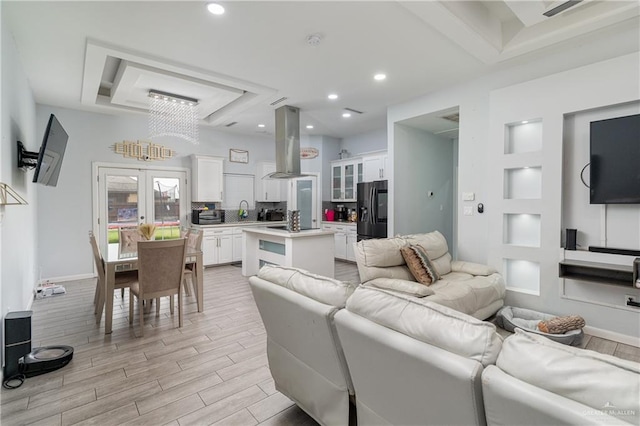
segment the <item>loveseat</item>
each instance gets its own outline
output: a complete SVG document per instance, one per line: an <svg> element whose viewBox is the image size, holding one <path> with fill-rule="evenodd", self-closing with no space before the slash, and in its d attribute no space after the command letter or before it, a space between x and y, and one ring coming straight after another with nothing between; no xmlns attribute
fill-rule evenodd
<svg viewBox="0 0 640 426"><path fill-rule="evenodd" d="M487 319L504 305L505 285L503 277L492 267L475 263L452 260L445 237L438 231L428 233L409 235L383 239L362 240L355 244L355 253L360 279L362 284L406 293L418 297L424 297L431 301L451 308L479 319ZM418 282L408 267L400 249L411 245L419 245L425 249L431 263L437 271L439 279L427 286Z"/></svg>

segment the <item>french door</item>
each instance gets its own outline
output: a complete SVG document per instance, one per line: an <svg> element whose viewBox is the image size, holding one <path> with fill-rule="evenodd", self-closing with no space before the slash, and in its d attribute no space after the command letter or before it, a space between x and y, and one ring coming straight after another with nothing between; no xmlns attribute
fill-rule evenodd
<svg viewBox="0 0 640 426"><path fill-rule="evenodd" d="M187 174L186 170L167 169L114 167L97 165L94 170L97 192L96 196L94 229L97 233L101 250L105 254L109 244L118 243L120 228L135 226L145 223L156 225L155 239L168 239L179 238L181 227L186 226L187 200L187 192L186 188Z"/></svg>
<svg viewBox="0 0 640 426"><path fill-rule="evenodd" d="M306 229L319 228L318 215L319 210L318 193L318 177L313 175L303 177L290 179L289 184L290 184L288 201L289 205L288 208L292 210L300 210L300 225L302 229Z"/></svg>

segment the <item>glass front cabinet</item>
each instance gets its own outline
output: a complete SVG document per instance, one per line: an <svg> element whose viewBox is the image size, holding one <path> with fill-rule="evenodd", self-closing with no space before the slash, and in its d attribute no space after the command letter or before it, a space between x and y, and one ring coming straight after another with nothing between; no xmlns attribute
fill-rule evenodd
<svg viewBox="0 0 640 426"><path fill-rule="evenodd" d="M353 202L357 201L357 183L362 182L363 176L363 164L361 158L335 161L331 163L332 176L331 177L331 191L332 197L331 201L337 202L342 201L349 201Z"/></svg>

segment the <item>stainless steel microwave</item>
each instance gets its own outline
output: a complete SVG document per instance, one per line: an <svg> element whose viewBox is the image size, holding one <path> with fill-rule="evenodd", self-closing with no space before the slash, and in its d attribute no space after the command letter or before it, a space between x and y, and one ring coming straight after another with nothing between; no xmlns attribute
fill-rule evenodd
<svg viewBox="0 0 640 426"><path fill-rule="evenodd" d="M211 209L207 210L192 210L192 223L200 225L217 224L224 222L224 210L216 209Z"/></svg>

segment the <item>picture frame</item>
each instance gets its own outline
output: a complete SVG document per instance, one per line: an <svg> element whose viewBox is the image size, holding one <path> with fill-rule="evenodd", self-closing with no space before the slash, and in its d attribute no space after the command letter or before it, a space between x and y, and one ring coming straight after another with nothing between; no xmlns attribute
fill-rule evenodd
<svg viewBox="0 0 640 426"><path fill-rule="evenodd" d="M249 161L249 153L247 150L233 149L229 149L229 161L231 162L242 163L248 163Z"/></svg>

